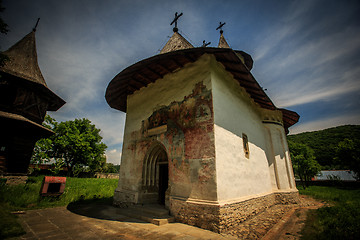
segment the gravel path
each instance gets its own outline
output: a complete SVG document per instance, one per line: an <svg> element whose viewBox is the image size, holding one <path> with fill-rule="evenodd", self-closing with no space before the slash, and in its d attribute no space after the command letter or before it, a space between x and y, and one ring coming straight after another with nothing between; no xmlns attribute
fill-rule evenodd
<svg viewBox="0 0 360 240"><path fill-rule="evenodd" d="M229 234L237 237L240 239L261 239L265 240L282 239L300 239L300 233L304 225L306 218L306 212L310 209L316 209L322 207L325 203L304 195L300 195L300 204L278 205L273 206L252 218L246 221L238 227L231 230Z"/></svg>

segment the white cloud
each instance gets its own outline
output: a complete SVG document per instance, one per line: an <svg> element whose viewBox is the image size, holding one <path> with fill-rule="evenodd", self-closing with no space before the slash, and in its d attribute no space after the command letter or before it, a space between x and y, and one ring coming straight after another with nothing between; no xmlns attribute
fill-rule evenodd
<svg viewBox="0 0 360 240"><path fill-rule="evenodd" d="M303 123L299 123L289 128L290 134L295 134L303 132L312 131L316 131L338 126L343 125L352 124L356 125L360 124L360 115L353 114L355 115L344 115L336 117L326 119L322 119L314 121Z"/></svg>
<svg viewBox="0 0 360 240"><path fill-rule="evenodd" d="M360 70L359 66L352 66L357 58L352 58L355 60L343 59L351 58L351 54L358 52L360 48L360 42L356 39L360 39L360 29L355 27L347 27L338 32L320 37L315 40L297 42L295 38L292 48L287 49L285 48L275 53L271 56L265 51L258 57L263 59L259 66L255 70L256 74L264 78L263 82L270 90L269 92L276 105L283 107L288 107L317 101L321 100L326 101L339 95L360 90L359 78ZM284 34L275 34L274 41L268 45L276 47L278 50L283 43Z"/></svg>
<svg viewBox="0 0 360 240"><path fill-rule="evenodd" d="M116 149L110 149L112 150L107 150L105 154L106 154L107 162L108 163L113 163L115 165L119 165L121 162L121 153L120 151L122 150Z"/></svg>
<svg viewBox="0 0 360 240"><path fill-rule="evenodd" d="M123 139L125 120L125 114L119 111L107 109L103 111L99 110L91 114L86 115L87 118L91 120L94 125L101 130L101 135L104 139L104 141L108 146L110 148L115 145L122 145Z"/></svg>
<svg viewBox="0 0 360 240"><path fill-rule="evenodd" d="M308 86L304 89L293 92L286 93L277 98L276 102L277 106L284 108L314 102L322 100L323 101L329 101L338 96L344 94L349 93L360 90L360 85L356 82L341 82L334 86L329 86L322 88L311 88L311 86Z"/></svg>

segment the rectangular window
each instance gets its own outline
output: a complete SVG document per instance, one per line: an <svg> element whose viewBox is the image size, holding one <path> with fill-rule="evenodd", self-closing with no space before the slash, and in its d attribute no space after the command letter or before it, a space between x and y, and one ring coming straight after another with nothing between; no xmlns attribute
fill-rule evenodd
<svg viewBox="0 0 360 240"><path fill-rule="evenodd" d="M242 136L243 142L243 146L246 159L247 158L249 158L249 148L248 139L247 135L243 133Z"/></svg>

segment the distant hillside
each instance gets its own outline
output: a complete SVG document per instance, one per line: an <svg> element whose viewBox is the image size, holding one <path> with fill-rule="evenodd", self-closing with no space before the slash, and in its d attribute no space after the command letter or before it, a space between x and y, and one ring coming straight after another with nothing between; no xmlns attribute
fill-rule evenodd
<svg viewBox="0 0 360 240"><path fill-rule="evenodd" d="M360 125L344 125L346 126L341 126L318 131L301 133L287 136L288 140L295 142L300 143L306 144L314 150L317 161L326 169L331 169L336 168L335 164L333 160L335 149L339 142L344 140L345 138L352 139L360 139Z"/></svg>

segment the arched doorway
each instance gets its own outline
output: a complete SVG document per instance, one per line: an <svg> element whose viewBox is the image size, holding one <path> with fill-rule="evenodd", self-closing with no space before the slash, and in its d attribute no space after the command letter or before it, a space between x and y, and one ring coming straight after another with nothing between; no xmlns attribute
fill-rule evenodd
<svg viewBox="0 0 360 240"><path fill-rule="evenodd" d="M143 171L142 183L145 196L144 202L153 203L157 202L165 206L166 191L168 188L168 159L167 154L164 147L159 143L152 146L149 150L144 160Z"/></svg>

